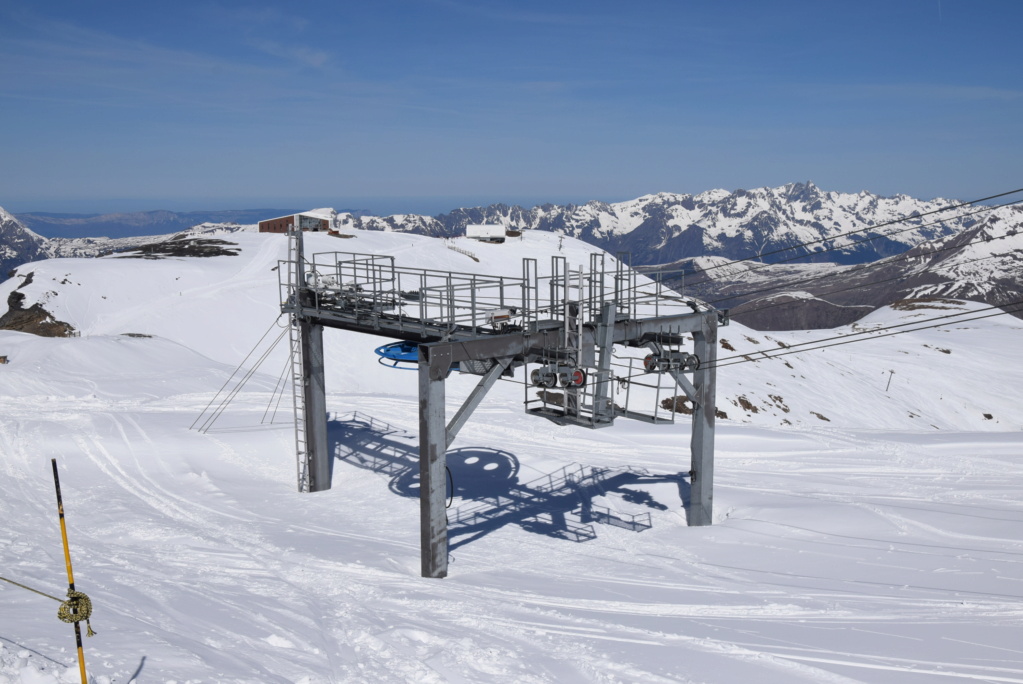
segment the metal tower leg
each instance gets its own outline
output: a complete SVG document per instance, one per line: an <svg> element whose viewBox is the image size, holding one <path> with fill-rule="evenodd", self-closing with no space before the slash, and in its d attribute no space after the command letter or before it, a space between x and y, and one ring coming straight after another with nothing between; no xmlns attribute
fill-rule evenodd
<svg viewBox="0 0 1023 684"><path fill-rule="evenodd" d="M307 471L309 479L309 491L313 492L329 490L331 486L331 455L328 450L327 435L327 418L325 394L323 341L323 326L304 320L300 320L303 375L305 379L303 396L305 408L307 447Z"/></svg>
<svg viewBox="0 0 1023 684"><path fill-rule="evenodd" d="M688 526L704 526L712 524L714 457L715 413L717 338L717 318L715 312L710 312L704 316L700 331L693 333L695 344L695 354L700 360L700 368L693 373L693 384L697 394L692 421L691 454L691 481L690 504L687 516Z"/></svg>
<svg viewBox="0 0 1023 684"><path fill-rule="evenodd" d="M419 346L420 451L421 573L423 577L442 578L447 575L448 551L447 521L445 507L447 479L446 466L447 430L445 418L445 379L450 368L450 353L442 349Z"/></svg>

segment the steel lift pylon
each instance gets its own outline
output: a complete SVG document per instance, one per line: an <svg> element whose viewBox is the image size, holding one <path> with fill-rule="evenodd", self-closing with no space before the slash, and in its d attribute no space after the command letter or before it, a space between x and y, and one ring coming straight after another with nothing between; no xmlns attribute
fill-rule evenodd
<svg viewBox="0 0 1023 684"><path fill-rule="evenodd" d="M561 257L552 258L552 276L539 279L534 258L524 260L522 279L396 267L390 256L335 252L305 257L302 231L290 231L288 260L279 265L283 312L289 316L298 480L300 493L330 489L332 456L328 450L324 366L323 327L331 327L418 343L421 567L423 577L441 578L447 575L446 452L463 426L494 384L520 367L538 366L527 378L526 412L561 424L598 428L611 426L617 416L660 424L674 421L617 405L612 400L612 349L614 345L648 349L645 372L670 377L692 403L689 526L712 524L717 326L728 324L727 312L704 307L657 286L649 297L635 281L637 275L620 260L612 273L604 268L604 254L592 255L589 273L572 273ZM455 368L480 377L476 386L449 421L445 411L446 380ZM563 391L558 400L547 389L559 384ZM679 349L692 338L692 354ZM539 388L540 399L530 399L529 391Z"/></svg>

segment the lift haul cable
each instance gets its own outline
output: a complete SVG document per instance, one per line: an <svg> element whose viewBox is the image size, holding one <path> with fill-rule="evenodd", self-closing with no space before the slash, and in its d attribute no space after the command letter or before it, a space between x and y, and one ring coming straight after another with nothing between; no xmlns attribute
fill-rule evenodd
<svg viewBox="0 0 1023 684"><path fill-rule="evenodd" d="M663 276L675 273L683 275L697 275L721 268L725 268L753 260L760 257L754 256L743 259L736 260L688 273L683 269L672 271L656 271L652 273L656 278L653 283L647 283L630 288L639 292L640 288L649 287L663 282ZM848 248L848 246L835 246L816 252L805 254L800 254L774 262L762 264L760 268L753 266L742 271L736 275L754 274L771 267L808 257ZM798 283L789 283L782 285L728 296L720 299L705 302L712 305L731 300L748 297L752 295L775 290L785 287L790 287ZM904 229L870 237L854 242L853 245L862 243L908 231L941 223L940 220L926 224L910 226ZM1023 203L1023 199L981 209L961 215L955 218L962 218L998 209ZM846 274L831 272L797 282L801 285L818 280L824 280ZM877 267L878 261L863 264L864 268ZM784 249L794 249L813 242L790 246ZM897 220L901 221L910 220L918 217L910 216ZM652 297L656 297L655 293L642 293ZM846 234L842 234L826 239L831 240ZM945 249L951 249L954 247L946 247ZM893 263L892 260L885 263Z"/></svg>
<svg viewBox="0 0 1023 684"><path fill-rule="evenodd" d="M749 355L738 355L724 358L708 368L717 368L752 362L758 362L792 354L796 354L859 342L935 328L1005 315L1023 311L1023 299L982 309L935 317L909 323L879 327L872 330L846 335L840 335L793 345L753 352L759 358L754 358ZM970 315L992 310L1003 307L1019 307L1008 311L1003 310L978 316ZM611 379L620 381L624 380L631 384L641 384L631 379L635 376L617 376ZM896 330L909 325L917 326L907 330ZM931 325L919 325L938 320L942 321ZM812 347L796 349L792 347L802 347L807 345L817 345ZM505 381L519 383L511 379L498 378ZM643 383L642 386L655 387ZM956 320L943 320L955 317Z"/></svg>
<svg viewBox="0 0 1023 684"><path fill-rule="evenodd" d="M878 284L905 279L906 274L900 274L889 278L873 280L863 285L854 285L834 290L814 294L814 297L821 298L827 296ZM766 310L780 306L790 305L794 302L765 302L760 305L739 311L735 315L743 315ZM959 265L967 265L1002 256L1004 255L996 254L960 262ZM916 275L929 272L942 265L932 265L929 264L917 270L913 275ZM982 240L972 244L992 242L996 240L1003 239L1009 236L1002 236L988 240ZM952 248L945 248L913 257L934 254ZM802 284L809 281L798 281L781 287L790 287ZM828 274L831 275L848 275L850 271L840 274ZM818 280L825 277L821 276L809 280ZM777 294L785 294L786 290L781 290ZM869 265L877 267L877 261ZM717 300L717 302L708 302L708 304L720 302L725 300ZM735 295L739 297L749 295ZM743 306L739 304L735 308Z"/></svg>
<svg viewBox="0 0 1023 684"><path fill-rule="evenodd" d="M288 385L286 380L281 386L275 406L270 418L270 424L273 424L281 402L282 402L285 395L284 389ZM287 364L282 373L282 377L286 374L287 370L292 366L294 357L294 352L290 350L287 360Z"/></svg>
<svg viewBox="0 0 1023 684"><path fill-rule="evenodd" d="M753 266L741 271L739 275L756 273L769 267L833 251L840 250L856 245L908 231L939 224L944 221L938 220L929 223L911 226L907 228L865 238L854 242L850 245L830 247L816 252L795 255L791 257L774 262L761 264L761 268ZM696 275L709 272L721 268L726 268L758 259L765 255L755 255L746 258L727 262L689 273L684 269L665 271L654 271L645 274L649 279L652 275L653 282L634 286L626 289L626 291L638 291L642 288L661 283L668 276L673 274L686 275ZM928 214L922 214L893 220L887 223L833 236L828 238L797 244L768 253L768 255L801 247L819 242L833 240L837 238L894 223L915 219ZM1002 204L983 208L955 217L959 219L994 210L1023 203L1022 199ZM769 288L765 290L733 295L722 299L706 302L710 304L714 304L731 299L744 297L775 288ZM824 279L838 275L832 272L815 278ZM973 204L982 200L975 200L952 208ZM1022 189L1003 194L1010 194L1023 191ZM654 297L654 293L644 293ZM873 261L868 266L878 263ZM933 211L944 211L941 209Z"/></svg>
<svg viewBox="0 0 1023 684"><path fill-rule="evenodd" d="M928 329L998 316L1011 314L1023 310L1023 308L1016 308L1009 311L1003 310L981 316L973 316L973 314L1023 305L1023 299L971 311L968 311L923 319L907 323L880 327L861 332L834 336L792 345L782 346L753 352L749 354L725 357L718 360L714 368L764 360L790 354L803 352L904 333ZM927 323L940 320L943 322L882 335L874 333ZM796 349L808 345L819 345L803 349ZM820 342L830 342L834 340L843 340L821 345ZM760 358L752 358L752 354L760 355ZM956 320L942 320L952 318Z"/></svg>
<svg viewBox="0 0 1023 684"><path fill-rule="evenodd" d="M810 241L703 269L694 273L704 273L720 268L733 266L797 248L834 240L841 237L857 234L938 213L968 206L1017 193L1023 192L1023 188L940 208L923 213L896 219L883 223L821 239ZM925 256L956 248L1004 238L1009 236L1000 236L989 240L977 240L961 245L945 247L921 254L890 259L883 264L872 262L841 273L832 272L790 283L728 296L721 299L706 301L709 306L735 299L745 298L755 294L779 290L839 276L879 267L911 258ZM811 256L844 249L860 244L908 231L939 224L943 220L936 220L929 223L919 224L854 241L849 245L829 247L823 250L806 254L800 254L769 264L762 264L763 268L750 267L741 273L755 273L768 267ZM653 283L638 284L625 289L649 297L651 302L658 298L656 293L640 291L660 283L661 278L672 273L684 274L685 270L653 272L658 279ZM1023 203L1022 199L983 208L954 217L960 219ZM745 311L750 314L760 307ZM776 306L781 304L769 304L764 307ZM926 272L929 266L920 270ZM640 300L636 303L647 303Z"/></svg>
<svg viewBox="0 0 1023 684"><path fill-rule="evenodd" d="M744 363L761 361L791 354L796 354L874 339L941 327L946 325L984 319L1009 314L1013 312L999 311L1001 312L967 318L956 321L946 322L915 328L908 330L903 330L838 342L834 342L810 348L795 350L774 354L760 358L741 359L714 367L730 366ZM890 328L880 328L872 332L886 330Z"/></svg>
<svg viewBox="0 0 1023 684"><path fill-rule="evenodd" d="M705 301L709 306L735 299L740 299L766 292L774 292L783 293L791 287L848 275L873 268L879 268L902 261L931 255L975 244L988 243L1010 237L1010 234L991 238L979 239L960 245L948 246L928 252L910 255L906 253L895 258L886 259L883 264L878 261L869 263L841 272L833 272L780 285L728 296L720 299ZM740 313L748 314L780 306L791 305L791 302L769 302L745 310ZM845 288L821 293L817 296L841 293L861 286L852 286ZM1023 199L994 207L988 207L973 214L1021 203ZM941 265L929 264L918 269L917 273L925 273ZM974 263L1001 255L991 255L963 262L965 264ZM881 283L904 278L903 274L889 279L873 281L869 284ZM640 293L650 297L651 302L657 298L655 293ZM737 261L722 265L726 266L741 262ZM650 283L635 288L650 287ZM799 255L793 258L802 258L809 255ZM753 268L743 273L756 272Z"/></svg>
<svg viewBox="0 0 1023 684"><path fill-rule="evenodd" d="M976 244L984 243L1007 238L1009 234L992 238L980 239L960 245L951 245L920 254L908 255L909 250L903 254L872 262L840 272L835 271L793 282L787 282L779 285L729 296L706 302L711 305L735 299L740 299L763 293L789 289L798 285L804 285L809 283L847 275L872 268L880 268L885 266L914 258L935 254ZM743 273L756 272L751 270ZM778 264L769 264L766 266L772 266ZM929 265L922 270L928 270Z"/></svg>
<svg viewBox="0 0 1023 684"><path fill-rule="evenodd" d="M710 271L764 258L764 257L812 245L830 242L842 237L859 234L911 220L918 220L924 217L965 207L970 207L979 203L1023 192L1023 187L977 199L949 205L918 214L898 218L863 228L788 246L764 253L702 269L695 273L705 273ZM844 249L860 244L908 231L939 224L945 222L939 219L928 223L918 224L901 229L867 237L855 241L848 245L828 247L822 250L806 254L799 254L789 258L763 265L767 267L806 257ZM985 207L959 215L954 219L960 219L1005 207L1023 203L1022 199L997 205ZM778 287L734 295L722 299L706 302L711 305L732 299L747 297L753 294L779 289ZM828 273L813 279L798 281L802 284L839 275L835 273ZM673 273L685 274L684 270L654 272L658 279ZM649 287L650 283L625 288L625 292L634 291L639 292L640 288ZM468 300L465 306L459 306L456 301L456 308L473 308ZM754 267L746 270L745 273L753 273L759 270ZM876 262L864 266L873 267Z"/></svg>
<svg viewBox="0 0 1023 684"><path fill-rule="evenodd" d="M975 311L936 317L910 323L881 327L868 331L851 335L844 335L783 347L754 352L760 358L754 358L749 355L739 355L722 359L709 368L718 368L753 362L758 362L792 354L796 354L880 338L887 337L961 323L1006 315L1023 310L1023 299L1013 302L1003 303L1002 307L1019 306L1011 311L1000 310L999 312L965 318L960 317L1000 308L995 306ZM615 376L613 380L655 389L660 387L635 381L635 375ZM929 325L918 324L957 316L957 320L947 320ZM803 349L793 349L794 346L817 345ZM909 325L918 326L907 330L895 330ZM831 341L827 344L819 344L819 343ZM844 339L853 337L856 339Z"/></svg>
<svg viewBox="0 0 1023 684"><path fill-rule="evenodd" d="M88 620L92 609L91 601L84 593L76 591L70 554L56 458L51 460L62 540L68 578L68 601L61 604L58 614L59 619L65 622L73 623L75 634L80 673L82 684L88 684L79 621L86 620L88 628L88 636L95 635Z"/></svg>
<svg viewBox="0 0 1023 684"><path fill-rule="evenodd" d="M946 222L940 219L927 223L914 225L901 229L863 238L855 241L845 246L834 246L825 248L819 251L801 254L774 262L761 264L764 268L830 252L843 250L856 245L862 244L917 229L937 225ZM996 210L1002 208L1023 203L1023 200L1015 200L1003 204L985 207L956 216L954 219L961 219ZM713 266L699 272L704 272L760 258L757 256ZM915 215L898 219L898 221L907 221L917 218ZM819 241L799 244L785 249L793 249ZM764 269L753 268L747 269L747 273L754 273ZM830 240L850 234L845 232L825 240Z"/></svg>
<svg viewBox="0 0 1023 684"><path fill-rule="evenodd" d="M752 354L739 354L718 359L717 363L708 368L715 368L749 362L757 362L785 355L810 351L883 337L933 328L1003 315L1009 315L1018 311L1023 311L1023 299L971 311L967 311L928 318L921 320L887 326L882 326L861 332L834 336L792 345L781 346L753 352L760 358L748 358ZM1008 311L1002 310L981 316L972 315L1008 307L1020 307ZM882 335L875 333L894 330L908 326L918 326L912 328ZM942 320L942 322L924 326L919 324ZM646 374L634 374L627 377L642 377ZM626 368L625 364L615 363L614 366ZM518 381L502 378L500 379L518 384ZM831 342L835 340L842 340L828 344L820 344L824 342ZM815 345L805 349L796 349L809 345Z"/></svg>
<svg viewBox="0 0 1023 684"><path fill-rule="evenodd" d="M1023 300L1017 300L987 307L973 311L968 311L932 317L910 322L880 327L860 332L838 335L811 341L789 345L753 352L755 355L778 350L787 350L831 340L868 335L872 332L879 330L888 330L941 320L966 316L985 311L991 311L1021 304ZM741 359L750 354L738 354L718 359L717 364L735 359ZM953 324L958 321L948 321ZM1004 310L1002 313L1011 313Z"/></svg>
<svg viewBox="0 0 1023 684"><path fill-rule="evenodd" d="M829 237L806 242L772 251L772 252L763 253L740 260L730 262L702 270L704 272L741 263L758 259L762 260L764 257L810 245L829 242L841 237L862 233L884 227L888 225L892 225L910 220L917 220L925 216L931 215L955 209L973 205L983 202L1021 192L1023 192L1023 188L982 198L970 201L939 208L925 213L896 219L883 223ZM756 353L761 354L763 358L771 358L791 353L797 353L800 351L809 351L839 344L846 344L855 341L860 341L886 335L871 335L867 337L861 336L869 333L856 333L852 335L844 335L802 344L814 344L818 345L805 350L791 350L791 347L780 347L776 349ZM803 254L771 264L765 264L765 266L774 265L816 254L839 249L847 249L852 246L903 232L941 223L940 219L931 223L914 225L907 228L883 234L871 236L855 241L849 245L840 246L833 246L823 250L809 254ZM739 294L706 303L713 304L732 299L744 297L762 292L775 291L781 289L781 287L790 287L794 285L803 284L840 275L848 275L850 271L842 273L829 273L813 278L806 279L778 287L767 288L759 291L752 291L746 294ZM954 218L960 219L1001 208L1018 204L1023 201L1022 199L991 207L985 207L972 212L965 213ZM920 254L910 255L904 255L900 258L887 261L885 265L902 261L907 259L924 257L952 249L952 247L945 247ZM935 318L908 324L878 328L873 331L868 331L876 333L881 330L885 330L897 328L906 325L914 325L931 320L935 320L953 317L957 318L974 312L964 312L948 316ZM724 359L719 359L715 367L723 365L734 365L734 363L744 363L749 359L742 359L741 355L734 357L728 357ZM852 340L847 340L829 345L820 345L819 342L835 339L844 338L846 337L855 337L858 339ZM998 237L972 241L956 247L966 246L983 242L988 242L999 239L1003 239L1008 236L1000 236ZM856 268L851 272L857 272L880 266L876 261ZM748 310L751 312L769 308L787 303L771 303ZM634 286L625 291L633 290L639 292L640 288L649 287L650 283L645 283L647 284ZM934 267L930 264L918 270L918 272L925 272ZM853 288L846 288L829 292L823 294L834 294L845 291ZM998 255L992 255L987 257L983 257L965 262L972 263ZM788 350L768 357L769 352L782 350L787 348ZM902 332L911 332L914 330L927 329L924 327L918 327L911 330L899 331ZM671 271L663 271L656 274L662 277ZM652 293L640 293L653 297L657 296ZM948 323L942 323L935 326L926 326L929 327L937 327ZM730 363L722 363L733 359L738 359ZM753 272L758 269L750 269L745 272ZM990 315L1001 315L1007 312L1001 312L997 314ZM976 320L977 318L969 318L964 320ZM384 356L378 349L378 355ZM891 279L876 282L886 282ZM978 318L985 318L991 316L983 316ZM383 364L383 357L379 360ZM393 365L397 365L397 359ZM761 359L751 359L755 361ZM1006 304L1007 307L1012 304Z"/></svg>
<svg viewBox="0 0 1023 684"><path fill-rule="evenodd" d="M769 252L760 254L754 257L762 260L764 256L769 256L800 247L804 247L809 245L825 243L840 237L857 234L900 223L908 220L917 219L951 210L974 205L991 200L1023 192L1023 187L977 199L946 206L912 216L895 219L852 231L848 231L828 238L822 238L797 245L782 248ZM997 207L991 207L979 211L988 211ZM864 241L869 241L878 238L872 237ZM742 261L751 261L752 257ZM1017 201L1008 204L1015 204L1021 200Z"/></svg>

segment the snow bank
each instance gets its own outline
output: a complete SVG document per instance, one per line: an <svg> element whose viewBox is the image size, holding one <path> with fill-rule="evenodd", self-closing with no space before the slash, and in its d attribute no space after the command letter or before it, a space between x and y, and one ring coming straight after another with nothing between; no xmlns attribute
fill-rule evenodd
<svg viewBox="0 0 1023 684"><path fill-rule="evenodd" d="M271 414L284 351L279 348L207 433L188 428L232 369L274 323L279 303L275 266L284 253L284 237L240 232L229 237L242 254L210 258L51 260L18 268L36 275L21 291L82 331L82 338L48 340L0 332L0 434L0 574L58 596L66 580L48 460L59 460L77 587L92 596L96 637L85 640L87 664L96 682L393 682L810 682L1023 681L1020 557L1023 539L1020 322L1006 316L754 362L766 352L857 330L762 334L735 324L721 330L721 365L718 402L730 417L718 423L714 527L688 528L682 503L688 493L688 425L656 426L622 420L609 430L566 429L522 413L523 386L500 382L463 429L448 455L453 477L451 576L441 582L419 578L416 472L418 415L415 375L376 365L371 349L382 341L328 331L330 442L336 454L331 491L296 494L292 426ZM76 682L72 630L55 618L55 602L0 582L0 682ZM360 233L352 240L310 235L309 251L336 249L392 254L404 265L519 275L521 256L566 255L572 264L586 264L591 247L539 233L498 245L472 244L479 263L428 238L390 233ZM873 313L857 329L923 321L928 311L887 309ZM450 411L475 382L456 375L450 380ZM593 488L555 489L568 472L597 482ZM24 279L0 285L0 302ZM474 511L488 522L467 525Z"/></svg>

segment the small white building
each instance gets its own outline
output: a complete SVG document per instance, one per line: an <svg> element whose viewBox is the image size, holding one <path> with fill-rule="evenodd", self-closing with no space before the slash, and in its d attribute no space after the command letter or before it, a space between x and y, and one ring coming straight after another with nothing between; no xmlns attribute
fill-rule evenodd
<svg viewBox="0 0 1023 684"><path fill-rule="evenodd" d="M470 224L466 226L466 237L483 242L496 243L504 243L506 235L506 230L504 226L499 224Z"/></svg>

